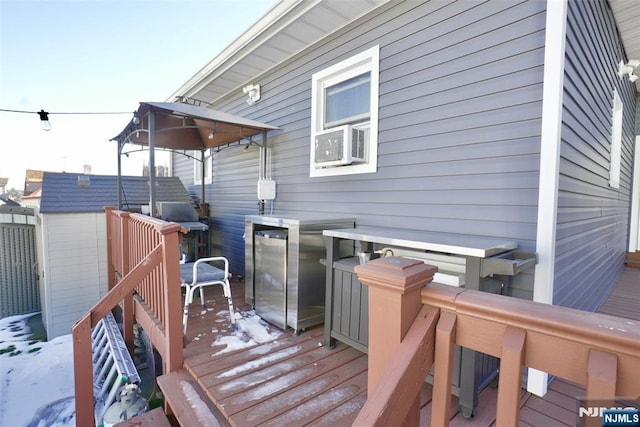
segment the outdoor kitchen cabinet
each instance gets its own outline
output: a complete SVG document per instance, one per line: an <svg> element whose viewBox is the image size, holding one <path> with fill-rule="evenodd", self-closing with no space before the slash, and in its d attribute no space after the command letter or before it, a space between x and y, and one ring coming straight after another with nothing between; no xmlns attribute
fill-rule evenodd
<svg viewBox="0 0 640 427"><path fill-rule="evenodd" d="M361 284L353 268L360 263L356 253L364 250L370 253L382 247L391 247L412 250L417 254L424 253L427 264L431 253L465 258L464 284L466 288L495 293L508 293L512 277L533 266L536 261L535 254L517 252L515 242L431 232L411 232L387 228L357 227L343 230L336 229L324 231L326 250L325 268L327 269L326 278L325 344L333 348L337 339L364 352L368 352L368 287ZM470 418L476 411L479 392L494 379L497 374L499 359L461 347L455 347L452 392L458 395L463 415ZM345 256L343 250L345 246L351 248L351 253Z"/></svg>
<svg viewBox="0 0 640 427"><path fill-rule="evenodd" d="M258 310L262 309L268 313L271 323L282 328L291 327L297 332L324 322L325 296L325 267L319 262L325 255L323 229L355 227L355 219L308 214L299 214L283 217L264 215L245 215L245 301ZM286 234L286 245L275 245L284 250L282 256L271 256L268 268L264 262L256 263L257 250L261 250L258 260L264 259L264 245L259 248L255 242L264 242L264 234ZM265 279L272 280L275 271L282 272L280 291L285 309L277 320L273 319L275 305L267 303L278 299L271 288L265 286ZM264 289L269 289L270 295L261 295Z"/></svg>
<svg viewBox="0 0 640 427"><path fill-rule="evenodd" d="M368 349L368 287L362 285L354 271L359 262L358 257L349 257L333 261L333 268L327 270L327 280L328 286L327 295L330 299L326 302L325 321L325 333L327 345L333 346L336 339L366 353Z"/></svg>

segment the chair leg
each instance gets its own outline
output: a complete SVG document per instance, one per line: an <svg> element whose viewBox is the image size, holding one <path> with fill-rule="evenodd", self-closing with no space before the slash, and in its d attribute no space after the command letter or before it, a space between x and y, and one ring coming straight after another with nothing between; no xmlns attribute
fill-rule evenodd
<svg viewBox="0 0 640 427"><path fill-rule="evenodd" d="M227 299L230 315L230 319L232 324L235 324L235 320L233 303L230 289L230 285L228 281L225 281L225 283L223 286L224 294Z"/></svg>
<svg viewBox="0 0 640 427"><path fill-rule="evenodd" d="M201 305L204 306L205 306L204 292L203 293L204 286L201 286L199 289L200 297L201 301Z"/></svg>
<svg viewBox="0 0 640 427"><path fill-rule="evenodd" d="M189 303L189 297L190 291L189 293L189 288L187 288L185 294L185 299L183 313L183 334L186 335L188 319Z"/></svg>

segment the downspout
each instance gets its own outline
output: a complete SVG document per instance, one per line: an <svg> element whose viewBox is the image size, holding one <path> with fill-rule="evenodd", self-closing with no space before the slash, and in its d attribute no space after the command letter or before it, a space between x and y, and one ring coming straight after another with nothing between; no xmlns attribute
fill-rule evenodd
<svg viewBox="0 0 640 427"><path fill-rule="evenodd" d="M563 103L565 54L568 1L564 0L548 0L547 4L545 34L545 44L540 152L538 212L537 221L536 252L538 259L535 269L533 300L537 302L553 304L557 217ZM529 367L527 386L528 391L539 396L546 394L548 382L548 374Z"/></svg>
<svg viewBox="0 0 640 427"><path fill-rule="evenodd" d="M206 166L205 157L205 149L201 149L201 159L200 157L201 164L201 204L204 205L205 203L205 175L206 177L205 170L205 164Z"/></svg>
<svg viewBox="0 0 640 427"><path fill-rule="evenodd" d="M148 137L150 154L149 152L149 186L150 202L149 210L151 218L156 216L156 188L155 165L155 130L156 126L155 121L155 111L150 108L148 122L149 130L148 128L149 133Z"/></svg>
<svg viewBox="0 0 640 427"><path fill-rule="evenodd" d="M267 131L263 129L262 136L262 146L260 152L259 180L265 179L266 170L267 166ZM262 215L265 213L265 200L259 200L259 214Z"/></svg>

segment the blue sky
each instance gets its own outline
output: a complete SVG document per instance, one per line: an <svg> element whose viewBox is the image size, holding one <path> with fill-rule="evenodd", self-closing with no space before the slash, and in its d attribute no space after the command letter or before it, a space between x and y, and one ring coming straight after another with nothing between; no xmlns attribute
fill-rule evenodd
<svg viewBox="0 0 640 427"><path fill-rule="evenodd" d="M0 0L0 109L59 112L133 112L141 101L163 101L276 4L276 0ZM95 174L116 174L116 144L108 140L118 134L130 119L131 115L50 115L52 130L48 132L41 131L37 114L0 113L0 177L9 177L9 187L22 188L26 168L55 171L82 172L84 164L90 164ZM133 156L124 163L125 173L140 174L142 156Z"/></svg>

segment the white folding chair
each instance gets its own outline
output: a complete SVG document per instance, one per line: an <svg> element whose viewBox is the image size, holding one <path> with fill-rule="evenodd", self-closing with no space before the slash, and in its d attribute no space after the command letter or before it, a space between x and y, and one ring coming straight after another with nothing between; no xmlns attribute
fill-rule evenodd
<svg viewBox="0 0 640 427"><path fill-rule="evenodd" d="M228 260L224 257L209 257L199 259L194 262L188 262L180 264L181 285L185 288L185 297L183 317L183 325L184 331L186 334L189 307L193 300L195 291L199 289L201 303L204 307L205 303L203 288L212 285L222 285L224 294L227 299L229 309L231 324L235 325L234 311L229 280L230 277ZM222 269L209 263L215 263L224 267Z"/></svg>

